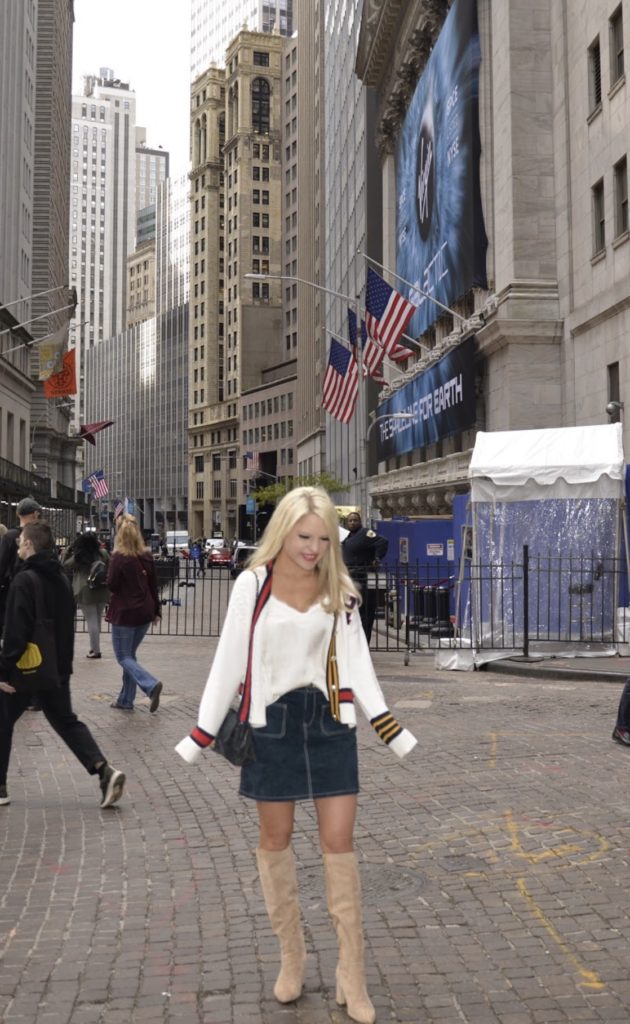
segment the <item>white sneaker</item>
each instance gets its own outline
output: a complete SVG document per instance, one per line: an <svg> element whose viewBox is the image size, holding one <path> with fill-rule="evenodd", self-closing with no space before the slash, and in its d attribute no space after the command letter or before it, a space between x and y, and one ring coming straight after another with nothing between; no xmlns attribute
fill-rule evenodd
<svg viewBox="0 0 630 1024"><path fill-rule="evenodd" d="M108 764L106 764L100 782L100 786L103 798L100 805L101 808L109 807L119 800L122 795L125 782L125 775Z"/></svg>

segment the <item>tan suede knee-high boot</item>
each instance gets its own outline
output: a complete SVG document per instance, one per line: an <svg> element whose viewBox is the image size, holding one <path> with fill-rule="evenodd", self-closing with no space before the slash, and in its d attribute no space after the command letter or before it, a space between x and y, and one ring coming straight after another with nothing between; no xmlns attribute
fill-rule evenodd
<svg viewBox="0 0 630 1024"><path fill-rule="evenodd" d="M256 854L260 879L266 907L273 931L279 939L281 952L281 969L274 987L274 995L279 1002L284 1003L296 1000L301 995L304 978L306 953L299 907L295 862L292 848L279 851L269 851L258 848Z"/></svg>
<svg viewBox="0 0 630 1024"><path fill-rule="evenodd" d="M336 998L338 1004L345 1005L349 1016L360 1024L372 1024L375 1020L375 1011L366 990L364 967L364 950L361 903L361 890L357 859L355 853L323 854L328 908L337 933L339 949L339 959L336 974L337 985Z"/></svg>

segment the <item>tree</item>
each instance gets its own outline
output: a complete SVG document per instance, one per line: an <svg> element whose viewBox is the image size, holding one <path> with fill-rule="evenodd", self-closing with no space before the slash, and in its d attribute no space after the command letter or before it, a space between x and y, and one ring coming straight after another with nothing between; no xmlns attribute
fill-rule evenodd
<svg viewBox="0 0 630 1024"><path fill-rule="evenodd" d="M298 478L288 477L271 484L258 488L251 492L259 506L275 506L287 492L298 486L308 486L319 487L329 492L344 492L350 489L350 485L343 483L326 473L318 473Z"/></svg>

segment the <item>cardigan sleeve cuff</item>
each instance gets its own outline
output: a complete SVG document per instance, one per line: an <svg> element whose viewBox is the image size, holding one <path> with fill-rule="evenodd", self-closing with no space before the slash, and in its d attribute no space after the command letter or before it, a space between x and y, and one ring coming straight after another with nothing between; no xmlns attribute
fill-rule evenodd
<svg viewBox="0 0 630 1024"><path fill-rule="evenodd" d="M202 747L189 735L179 742L174 749L184 760L190 764L196 763L200 758L204 748Z"/></svg>
<svg viewBox="0 0 630 1024"><path fill-rule="evenodd" d="M407 729L403 729L400 734L390 741L388 745L397 755L401 759L407 755L417 744L417 739Z"/></svg>

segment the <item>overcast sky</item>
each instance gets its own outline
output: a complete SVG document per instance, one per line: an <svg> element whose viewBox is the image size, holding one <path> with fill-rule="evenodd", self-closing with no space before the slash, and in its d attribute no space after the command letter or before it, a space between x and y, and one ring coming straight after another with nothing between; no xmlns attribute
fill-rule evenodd
<svg viewBox="0 0 630 1024"><path fill-rule="evenodd" d="M82 77L86 74L98 74L100 67L109 67L136 92L136 122L147 128L147 144L152 147L161 146L171 154L170 174L174 177L185 172L188 167L190 64L190 0L75 0L73 90L75 94L82 92Z"/></svg>

